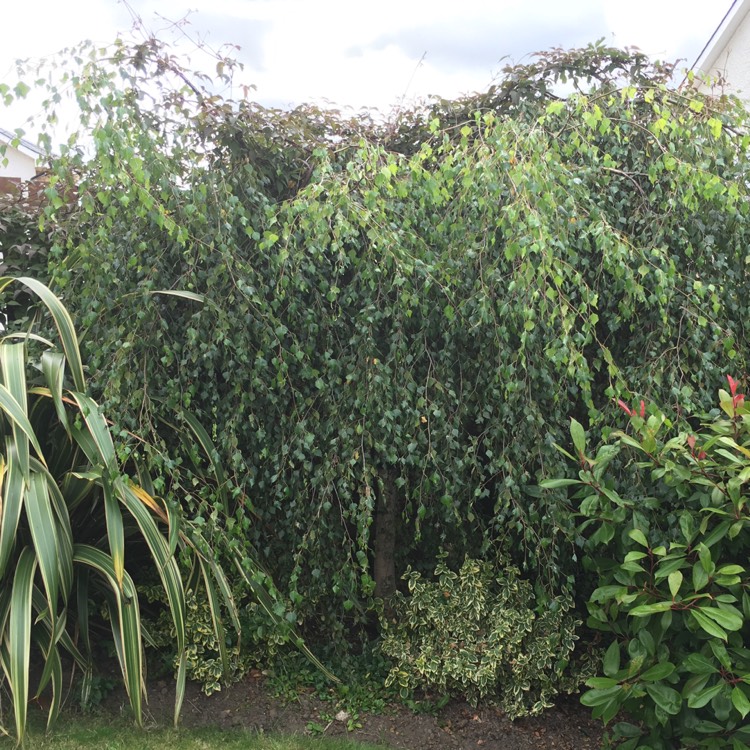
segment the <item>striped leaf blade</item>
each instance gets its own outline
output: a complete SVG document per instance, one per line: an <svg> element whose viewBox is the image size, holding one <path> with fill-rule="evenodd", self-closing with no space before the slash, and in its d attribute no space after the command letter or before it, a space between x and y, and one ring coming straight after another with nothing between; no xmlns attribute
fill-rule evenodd
<svg viewBox="0 0 750 750"><path fill-rule="evenodd" d="M0 367L2 371L3 386L7 389L7 393L11 398L6 398L6 393L0 388L0 405L5 411L11 422L13 436L24 476L28 479L29 471L29 442L32 442L39 455L41 455L33 428L28 420L28 414L25 363L25 344L8 344L0 347Z"/></svg>
<svg viewBox="0 0 750 750"><path fill-rule="evenodd" d="M5 480L3 484L3 496L2 515L0 519L0 577L4 576L13 551L16 544L16 534L23 506L24 490L24 478L12 438L8 436L5 447L6 469Z"/></svg>
<svg viewBox="0 0 750 750"><path fill-rule="evenodd" d="M65 372L65 357L61 352L45 351L42 355L41 364L46 383L53 401L58 419L68 433L69 429L67 414L63 401L63 387Z"/></svg>
<svg viewBox="0 0 750 750"><path fill-rule="evenodd" d="M174 721L177 725L184 696L186 683L186 670L183 664L186 657L186 606L184 589L178 566L170 548L149 510L159 506L156 501L141 488L131 484L121 477L114 483L121 500L136 521L155 561L166 594L170 612L175 629L178 663Z"/></svg>
<svg viewBox="0 0 750 750"><path fill-rule="evenodd" d="M223 672L225 674L230 674L230 669L225 634L223 624L223 619L221 615L220 604L216 589L213 584L209 576L205 561L202 557L198 557L199 562L204 581L205 592L209 606L211 616L211 620L217 645L218 645Z"/></svg>
<svg viewBox="0 0 750 750"><path fill-rule="evenodd" d="M205 453L208 458L217 483L217 487L223 506L225 514L230 515L230 506L227 491L227 480L221 463L218 459L218 452L213 442L205 429L197 418L189 412L184 412L183 417L198 440Z"/></svg>
<svg viewBox="0 0 750 750"><path fill-rule="evenodd" d="M53 629L48 617L40 617L36 620L45 630L49 639L48 645L42 647L44 655L44 668L36 691L35 698L39 698L48 684L52 683L52 699L47 718L47 727L50 728L59 714L62 700L62 664L57 646L65 631L66 622L65 611L57 620ZM34 586L32 597L33 609L38 612L44 612L47 608L47 603L44 595L37 586Z"/></svg>
<svg viewBox="0 0 750 750"><path fill-rule="evenodd" d="M21 552L16 569L13 583L10 606L8 634L9 666L9 682L12 693L17 737L20 741L25 735L29 689L29 670L31 637L33 581L37 565L36 555L30 547L25 547Z"/></svg>
<svg viewBox="0 0 750 750"><path fill-rule="evenodd" d="M254 576L249 574L243 567L239 560L235 558L235 565L241 575L245 581L250 587L259 603L269 617L273 622L279 624L281 620L274 610L274 599L268 592L263 584L256 580ZM317 657L312 652L301 637L292 629L293 640L296 646L316 668L328 678L334 682L340 682L340 679L327 669Z"/></svg>
<svg viewBox="0 0 750 750"><path fill-rule="evenodd" d="M148 293L154 295L165 295L172 296L200 303L204 303L206 299L204 295L188 291L180 290L153 290Z"/></svg>
<svg viewBox="0 0 750 750"><path fill-rule="evenodd" d="M67 500L63 495L54 478L44 466L32 458L31 467L33 471L44 477L57 528L57 561L61 585L61 592L66 603L73 584L73 569L72 554L73 536Z"/></svg>
<svg viewBox="0 0 750 750"><path fill-rule="evenodd" d="M125 570L124 563L124 556L125 548L123 519L119 504L109 477L105 476L102 480L102 487L104 498L107 537L115 574L119 586L122 591Z"/></svg>
<svg viewBox="0 0 750 750"><path fill-rule="evenodd" d="M109 583L115 603L115 611L111 612L113 633L126 689L138 726L142 725L143 676L141 627L137 594L130 576L125 572L122 592L116 577L113 561L107 554L96 548L78 543L74 547L74 562L85 565L97 572Z"/></svg>
<svg viewBox="0 0 750 750"><path fill-rule="evenodd" d="M37 295L47 307L51 314L59 334L65 355L75 387L79 391L84 391L86 387L84 372L76 331L71 317L59 298L49 290L47 286L35 279L28 277L18 277L17 282L25 286Z"/></svg>
<svg viewBox="0 0 750 750"><path fill-rule="evenodd" d="M43 476L35 472L31 475L25 502L26 514L37 559L47 597L47 602L53 629L56 618L60 587L58 556L60 549L55 521L47 490L47 483Z"/></svg>
<svg viewBox="0 0 750 750"><path fill-rule="evenodd" d="M27 417L25 410L5 385L0 384L0 407L11 422L16 450L24 475L28 477L29 469L29 442L33 446L40 460L44 463L44 457L33 428Z"/></svg>
<svg viewBox="0 0 750 750"><path fill-rule="evenodd" d="M73 391L71 395L77 403L88 428L88 435L97 453L98 460L91 463L103 463L113 477L117 470L117 459L110 431L105 419L95 401L85 394ZM88 456L88 451L84 448Z"/></svg>

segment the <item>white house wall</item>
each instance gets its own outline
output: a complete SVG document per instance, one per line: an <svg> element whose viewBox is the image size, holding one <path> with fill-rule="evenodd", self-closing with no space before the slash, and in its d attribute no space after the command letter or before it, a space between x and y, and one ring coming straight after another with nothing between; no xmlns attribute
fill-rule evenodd
<svg viewBox="0 0 750 750"><path fill-rule="evenodd" d="M734 94L745 100L750 102L750 11L750 3L741 3L740 11L744 16L726 41L721 40L716 49L711 51L710 56L704 61L699 62L698 66L701 72L713 78L721 77L724 82L721 91ZM700 85L701 90L710 90L706 85ZM715 87L713 93L721 93Z"/></svg>
<svg viewBox="0 0 750 750"><path fill-rule="evenodd" d="M36 170L36 166L35 159L25 154L10 146L7 146L4 156L0 155L0 177L6 177L17 178L23 180L28 180L35 176ZM7 158L7 163L4 162Z"/></svg>

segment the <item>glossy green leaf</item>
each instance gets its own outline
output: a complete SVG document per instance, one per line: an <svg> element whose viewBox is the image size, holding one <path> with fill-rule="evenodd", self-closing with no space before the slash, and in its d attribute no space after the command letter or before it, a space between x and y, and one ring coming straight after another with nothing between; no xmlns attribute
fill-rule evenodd
<svg viewBox="0 0 750 750"><path fill-rule="evenodd" d="M639 529L635 528L628 532L628 536L641 546L649 548L648 542L644 533Z"/></svg>
<svg viewBox="0 0 750 750"><path fill-rule="evenodd" d="M583 693L580 700L583 705L590 707L602 705L609 703L614 698L619 696L622 690L620 684L615 686L603 689L590 690Z"/></svg>
<svg viewBox="0 0 750 750"><path fill-rule="evenodd" d="M663 680L674 672L675 666L668 662L661 662L663 663L656 664L640 674L640 679L646 682Z"/></svg>
<svg viewBox="0 0 750 750"><path fill-rule="evenodd" d="M740 630L744 623L742 615L733 608L727 607L722 609L711 607L702 607L698 606L697 610L700 614L713 620L726 630L733 631Z"/></svg>
<svg viewBox="0 0 750 750"><path fill-rule="evenodd" d="M570 423L570 434L577 452L580 454L585 454L586 442L585 431L582 425L575 419L571 418Z"/></svg>
<svg viewBox="0 0 750 750"><path fill-rule="evenodd" d="M750 702L744 690L738 686L736 686L732 689L731 696L732 703L735 709L739 712L744 720L750 711Z"/></svg>
<svg viewBox="0 0 750 750"><path fill-rule="evenodd" d="M718 670L715 664L711 659L699 653L690 653L685 659L683 663L684 666L689 672L700 675L716 673Z"/></svg>
<svg viewBox="0 0 750 750"><path fill-rule="evenodd" d="M683 575L681 571L677 570L669 574L668 579L668 583L671 595L674 599L676 597L682 585L683 579Z"/></svg>
<svg viewBox="0 0 750 750"><path fill-rule="evenodd" d="M691 708L701 708L706 705L727 686L723 681L688 696L688 706Z"/></svg>
<svg viewBox="0 0 750 750"><path fill-rule="evenodd" d="M680 710L682 703L682 699L679 693L674 689L660 683L656 682L646 684L646 689L649 695L659 707L669 715L676 715Z"/></svg>
<svg viewBox="0 0 750 750"><path fill-rule="evenodd" d="M664 601L646 605L641 605L634 608L629 612L630 615L636 617L642 617L670 610L674 604L670 601Z"/></svg>
<svg viewBox="0 0 750 750"><path fill-rule="evenodd" d="M614 677L620 668L620 646L617 641L613 641L607 649L604 655L603 662L603 673L609 677Z"/></svg>
<svg viewBox="0 0 750 750"><path fill-rule="evenodd" d="M726 631L715 622L714 619L708 617L698 609L690 609L690 615L697 623L703 631L712 636L724 640L728 639Z"/></svg>

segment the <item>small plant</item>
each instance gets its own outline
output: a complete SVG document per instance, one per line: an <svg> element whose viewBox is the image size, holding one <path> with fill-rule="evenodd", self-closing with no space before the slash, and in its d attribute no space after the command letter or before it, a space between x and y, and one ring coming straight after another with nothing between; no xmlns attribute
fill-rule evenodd
<svg viewBox="0 0 750 750"><path fill-rule="evenodd" d="M220 690L222 686L240 680L246 670L240 655L240 644L236 632L229 643L225 643L223 655L213 623L213 615L208 598L189 589L186 593L186 646L185 650L186 670L188 679L199 682L206 696ZM167 660L171 654L172 668L179 670L179 654L174 652L175 636L174 626L167 609L161 609L155 620L147 623L152 643ZM144 587L143 593L148 601L167 605L163 590L157 586Z"/></svg>
<svg viewBox="0 0 750 750"><path fill-rule="evenodd" d="M84 713L90 712L100 707L104 700L113 692L117 685L117 680L99 675L95 675L91 677L90 683L85 692L86 701L81 703L81 708Z"/></svg>
<svg viewBox="0 0 750 750"><path fill-rule="evenodd" d="M613 433L614 444L600 446L593 458L587 454L584 428L573 420L571 433L581 467L578 480L549 480L543 487L580 486L574 500L583 519L578 534L587 551L586 564L597 575L599 585L590 597L588 625L613 636L602 663L603 675L590 679L582 703L593 708L593 716L609 723L619 716L628 717L613 726L613 736L621 750L640 748L655 750L692 746L746 750L750 745L750 650L746 645L750 631L750 574L747 561L750 550L750 516L747 505L750 476L750 411L735 379L728 377L729 391L719 390L720 410L714 410L697 431L682 421L674 430L668 418L654 407L633 409L620 402L630 421L630 431ZM612 461L619 453L635 452L634 468L648 492L644 497L617 490Z"/></svg>
<svg viewBox="0 0 750 750"><path fill-rule="evenodd" d="M576 639L575 629L580 624L570 612L571 600L562 596L554 599L541 611L535 607L533 588L512 565L502 562L498 568L486 562L467 558L458 573L450 570L443 560L436 567L434 581L425 581L419 573L410 570L405 574L410 596L396 595L394 617L384 620L383 652L395 660L385 685L398 684L406 699L415 688L426 688L444 694L465 696L474 703L481 698L497 696L509 718L539 714L559 691L573 692L581 682L568 668Z"/></svg>

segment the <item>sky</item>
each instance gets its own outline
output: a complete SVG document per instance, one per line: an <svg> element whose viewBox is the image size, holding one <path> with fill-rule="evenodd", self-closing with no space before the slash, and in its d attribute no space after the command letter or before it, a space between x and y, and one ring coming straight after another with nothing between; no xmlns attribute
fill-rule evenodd
<svg viewBox="0 0 750 750"><path fill-rule="evenodd" d="M685 66L692 64L731 4L731 0L389 0L201 0L52 0L31 0L24 3L5 2L0 23L0 82L14 84L16 58L41 58L86 39L105 44L120 36L131 38L135 15L145 29L162 38L175 40L178 51L193 58L194 65L204 65L196 43L235 56L245 65L235 83L256 86L250 96L265 105L289 107L308 101L356 109L369 106L386 112L403 102L430 95L451 97L486 89L505 64L529 61L533 52L555 46L578 47L601 38L613 46L636 46L654 58L671 61L681 57ZM19 112L0 110L0 127L18 128ZM174 23L187 18L187 23L176 28Z"/></svg>

